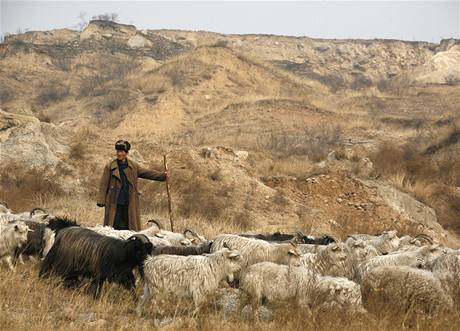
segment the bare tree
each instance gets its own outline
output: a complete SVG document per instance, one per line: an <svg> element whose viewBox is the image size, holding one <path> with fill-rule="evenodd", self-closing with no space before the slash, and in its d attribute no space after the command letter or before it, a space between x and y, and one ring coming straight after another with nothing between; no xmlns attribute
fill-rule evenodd
<svg viewBox="0 0 460 331"><path fill-rule="evenodd" d="M92 20L102 20L107 21L118 22L119 18L117 13L103 13L105 14L94 15L92 18Z"/></svg>
<svg viewBox="0 0 460 331"><path fill-rule="evenodd" d="M87 26L88 22L86 18L87 13L83 11L82 12L81 11L77 17L79 20L79 21L76 26L79 31L82 31Z"/></svg>

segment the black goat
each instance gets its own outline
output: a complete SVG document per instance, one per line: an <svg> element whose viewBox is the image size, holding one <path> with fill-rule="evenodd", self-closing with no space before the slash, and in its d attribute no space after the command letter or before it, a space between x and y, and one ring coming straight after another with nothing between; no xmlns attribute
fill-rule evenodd
<svg viewBox="0 0 460 331"><path fill-rule="evenodd" d="M143 276L143 262L152 251L153 246L145 235L137 234L126 240L123 240L101 235L91 230L78 227L68 227L57 232L54 244L42 263L40 269L40 277L47 277L51 275L57 275L63 277L65 286L78 285L80 277L85 277L91 280L90 290L95 298L99 297L102 286L105 281L118 283L130 291L135 297L135 278L132 270L137 267L142 278Z"/></svg>
<svg viewBox="0 0 460 331"><path fill-rule="evenodd" d="M186 256L191 255L200 255L210 253L211 247L213 241L207 241L196 246L154 246L152 252L152 256L161 255L161 254L178 255Z"/></svg>
<svg viewBox="0 0 460 331"><path fill-rule="evenodd" d="M324 235L320 237L316 237L305 235L300 231L295 234L288 234L277 232L270 234L240 234L242 237L258 239L273 242L281 242L294 241L299 244L306 244L327 245L336 242L336 240L328 235Z"/></svg>

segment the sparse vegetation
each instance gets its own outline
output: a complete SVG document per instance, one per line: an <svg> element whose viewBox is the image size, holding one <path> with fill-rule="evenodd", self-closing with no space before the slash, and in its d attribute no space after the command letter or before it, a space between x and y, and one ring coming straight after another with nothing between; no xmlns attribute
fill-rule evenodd
<svg viewBox="0 0 460 331"><path fill-rule="evenodd" d="M69 89L65 86L53 85L49 85L51 86L45 86L40 89L35 99L37 104L41 106L49 104L53 102L57 102L63 99L68 96L69 96Z"/></svg>
<svg viewBox="0 0 460 331"><path fill-rule="evenodd" d="M416 198L432 207L436 210L439 222L446 227L456 231L460 231L460 225L454 211L458 209L457 203L460 201L458 193L448 188L454 186L458 187L460 183L460 171L452 164L457 164L460 160L458 155L452 156L445 156L441 158L434 158L428 153L416 149L415 145L410 144L400 147L394 145L390 143L386 143L379 148L380 149L370 156L377 174L386 178L394 185L402 190L413 194ZM437 143L433 146L440 146Z"/></svg>
<svg viewBox="0 0 460 331"><path fill-rule="evenodd" d="M36 167L19 163L9 163L2 166L0 176L0 186L9 190L0 190L0 199L8 202L9 206L14 209L23 208L33 208L38 204L42 204L44 200L57 196L62 193L62 188L58 181L59 175L44 167Z"/></svg>
<svg viewBox="0 0 460 331"><path fill-rule="evenodd" d="M101 224L104 210L95 206L99 176L103 166L113 155L113 142L121 138L130 140L133 148L129 156L150 168L161 169L161 155L167 151L175 226L180 231L189 226L210 238L219 233L298 231L315 235L329 234L343 240L351 233L375 233L394 228L401 234L418 235L421 227L406 220L366 182L390 184L435 209L438 221L450 232L434 233L439 241L458 244L460 205L460 170L458 100L459 85L456 77L448 76L444 84L418 85L408 73L420 69L438 46L387 41L333 41L277 36L240 36L218 37L200 32L163 30L138 32L148 47L130 47L131 27L118 26L116 13L95 16L94 30L89 29L79 37L77 32L69 30L7 38L2 45L0 103L3 111L0 120L0 136L17 162L4 161L0 170L0 200L6 200L14 211L25 211L38 205L87 225ZM0 328L29 330L143 329L256 330L316 330L341 328L386 330L407 329L458 329L458 315L443 318L409 321L403 316L390 315L380 306L379 316L351 315L344 311L329 312L300 310L289 303L278 311L271 322L246 321L238 316L225 319L212 301L198 314L169 307L172 315L164 319L149 315L138 319L134 311L134 302L126 291L108 283L101 299L96 302L84 294L84 289L72 290L37 280L37 266L28 263L13 274L0 267L1 285ZM139 180L142 222L158 217L168 229L168 211L164 183ZM50 151L63 161L56 165L38 166L21 162L21 153L41 153L40 148L47 143L61 147ZM29 130L29 123L37 124L27 116L33 116L51 125L41 125L44 144L35 146L35 141L20 140L15 146L16 126ZM404 61L410 72L400 66L394 71L384 69ZM83 12L78 27L81 32L88 24ZM392 50L390 57L377 54L383 48ZM35 35L47 41L34 43ZM55 36L58 43L47 42Z"/></svg>
<svg viewBox="0 0 460 331"><path fill-rule="evenodd" d="M267 135L258 136L257 144L259 149L271 152L276 155L283 156L295 155L300 156L307 156L311 161L318 162L325 159L329 152L339 144L341 137L341 126L328 126L330 127L318 128L308 128L304 129L303 133L297 134L291 134L287 132L281 132L279 133L273 132Z"/></svg>

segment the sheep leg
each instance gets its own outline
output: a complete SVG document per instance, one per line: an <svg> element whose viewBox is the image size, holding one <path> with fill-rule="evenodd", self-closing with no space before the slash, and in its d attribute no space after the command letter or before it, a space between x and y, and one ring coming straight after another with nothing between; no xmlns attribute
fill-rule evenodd
<svg viewBox="0 0 460 331"><path fill-rule="evenodd" d="M78 274L72 273L68 273L64 278L64 286L68 288L76 288L76 287L78 284L79 283Z"/></svg>
<svg viewBox="0 0 460 331"><path fill-rule="evenodd" d="M102 279L93 279L91 283L91 287L90 289L92 293L94 299L98 299L99 298L101 293L102 287L104 280Z"/></svg>
<svg viewBox="0 0 460 331"><path fill-rule="evenodd" d="M204 294L200 292L194 291L192 297L193 295L193 300L195 308L193 312L193 316L196 316L198 313L200 309L202 301L203 301Z"/></svg>
<svg viewBox="0 0 460 331"><path fill-rule="evenodd" d="M139 317L142 315L142 309L145 304L149 302L150 302L152 295L148 284L147 283L144 285L144 289L143 294L140 299L136 310Z"/></svg>
<svg viewBox="0 0 460 331"><path fill-rule="evenodd" d="M12 262L12 257L10 256L6 256L4 260L5 260L8 266L8 267L11 271L15 271L15 269Z"/></svg>
<svg viewBox="0 0 460 331"><path fill-rule="evenodd" d="M257 295L258 296L252 297L250 299L252 318L253 320L257 321L259 316L258 314L258 310L261 304L261 297Z"/></svg>
<svg viewBox="0 0 460 331"><path fill-rule="evenodd" d="M136 281L134 276L132 272L131 272L126 275L126 276L122 278L120 282L122 286L130 292L135 302L136 300L137 302L137 296L135 290L135 283Z"/></svg>
<svg viewBox="0 0 460 331"><path fill-rule="evenodd" d="M18 256L18 260L21 265L24 265L24 262L22 254L19 254Z"/></svg>

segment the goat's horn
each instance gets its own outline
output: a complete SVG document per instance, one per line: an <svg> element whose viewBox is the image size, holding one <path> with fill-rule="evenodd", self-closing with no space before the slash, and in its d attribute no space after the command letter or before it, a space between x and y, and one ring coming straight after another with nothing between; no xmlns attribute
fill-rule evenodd
<svg viewBox="0 0 460 331"><path fill-rule="evenodd" d="M38 207L34 208L30 211L30 216L36 215L35 214L36 211L41 211L46 214L48 212L45 209Z"/></svg>
<svg viewBox="0 0 460 331"><path fill-rule="evenodd" d="M160 222L156 220L152 219L150 221L149 219L147 223L152 223L156 225L160 230L162 230L162 226Z"/></svg>
<svg viewBox="0 0 460 331"><path fill-rule="evenodd" d="M429 242L431 244L435 243L434 242L432 238L430 236L423 233L416 235L415 238L422 238Z"/></svg>
<svg viewBox="0 0 460 331"><path fill-rule="evenodd" d="M184 237L188 232L190 233L194 236L197 236L197 234L192 230L188 228L186 228L183 233Z"/></svg>

